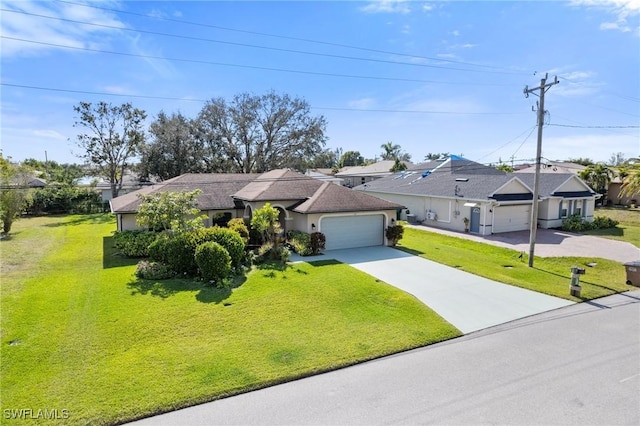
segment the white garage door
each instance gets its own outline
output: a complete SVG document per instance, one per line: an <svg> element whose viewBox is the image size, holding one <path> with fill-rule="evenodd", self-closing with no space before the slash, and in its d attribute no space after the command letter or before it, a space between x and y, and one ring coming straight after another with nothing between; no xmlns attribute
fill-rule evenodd
<svg viewBox="0 0 640 426"><path fill-rule="evenodd" d="M492 230L493 233L511 232L512 231L528 230L530 221L530 205L514 205L512 206L500 206L494 208L494 220Z"/></svg>
<svg viewBox="0 0 640 426"><path fill-rule="evenodd" d="M327 217L322 219L320 231L325 235L326 241L326 249L330 250L381 245L384 243L383 236L383 215L376 215Z"/></svg>

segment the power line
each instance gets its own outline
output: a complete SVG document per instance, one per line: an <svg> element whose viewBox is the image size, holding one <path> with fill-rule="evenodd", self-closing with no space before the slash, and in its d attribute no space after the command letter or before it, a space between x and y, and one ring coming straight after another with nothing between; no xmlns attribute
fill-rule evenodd
<svg viewBox="0 0 640 426"><path fill-rule="evenodd" d="M61 92L84 94L93 95L122 97L165 100L185 101L205 103L209 101L204 99L187 98L141 95L114 93L91 91L66 89L7 83L0 83L1 86L37 90ZM322 110L334 110L343 111L366 112L393 113L428 114L465 115L507 115L522 114L524 113L502 112L468 112L446 111L405 110L381 109L363 109L349 108L327 107L311 107L311 109Z"/></svg>
<svg viewBox="0 0 640 426"><path fill-rule="evenodd" d="M507 70L509 74L529 75L524 73L517 73L505 68L448 59L430 57L390 51L369 48L358 46L297 37L274 34L233 28L216 25L176 19L126 11L98 6L78 3L62 0L57 0L58 2L63 3L90 8L141 17L196 26L246 34L257 35L264 37L269 37L303 42L350 49L405 57L416 59L421 59L438 61L470 66L500 70ZM398 62L399 64L416 65L402 62Z"/></svg>
<svg viewBox="0 0 640 426"><path fill-rule="evenodd" d="M578 125L556 124L550 123L549 126L564 127L571 128L575 128L598 129L625 129L640 128L640 125L628 125L600 126Z"/></svg>
<svg viewBox="0 0 640 426"><path fill-rule="evenodd" d="M150 55L146 55L96 49L58 44L5 36L0 36L0 38L22 42L61 48L91 52L139 58L165 60L177 62L181 62L194 63L208 65L233 67L251 69L256 69L266 71L285 72L299 74L358 79L393 81L416 83L444 84L453 85L463 85L467 84L493 86L512 86L510 85L489 83L485 84L458 82L449 82L429 80L388 77L375 76L355 75L298 70L238 64L208 61L192 59L172 58Z"/></svg>
<svg viewBox="0 0 640 426"><path fill-rule="evenodd" d="M93 23L65 18L49 16L22 11L0 8L0 11L15 13L42 18L92 26L117 30L175 38L229 45L234 46L245 47L291 53L324 57L372 62L407 65L421 67L443 69L453 71L459 71L483 73L504 74L509 74L511 73L496 71L488 71L432 65L401 62L356 57L322 53L280 48L226 41L183 35L144 30L121 27L110 25Z"/></svg>

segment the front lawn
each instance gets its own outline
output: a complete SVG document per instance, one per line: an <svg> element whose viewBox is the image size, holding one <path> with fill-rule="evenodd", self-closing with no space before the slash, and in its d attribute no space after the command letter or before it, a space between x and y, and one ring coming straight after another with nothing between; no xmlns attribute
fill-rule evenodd
<svg viewBox="0 0 640 426"><path fill-rule="evenodd" d="M461 333L411 296L350 267L330 261L296 264L284 269L256 269L235 290L217 290L189 280L141 281L134 279L135 261L114 255L110 234L116 227L110 215L26 218L15 222L13 237L0 242L2 283L1 385L3 422L12 422L5 414L30 408L18 423L42 423L39 410L65 417L64 424L112 424L211 400L456 337Z"/></svg>
<svg viewBox="0 0 640 426"><path fill-rule="evenodd" d="M545 258L535 257L534 268L528 268L528 254L519 259L520 252L487 244L413 228L406 227L403 238L399 243L398 248L431 260L497 281L574 301L591 299L638 288L626 284L626 274L624 266L618 262L600 258L559 257L553 258ZM582 290L580 299L569 295L570 279L570 268L574 265L586 268L586 274L581 277ZM590 267L586 265L592 263L597 265Z"/></svg>
<svg viewBox="0 0 640 426"><path fill-rule="evenodd" d="M604 216L618 221L619 225L613 228L593 230L581 232L583 234L599 236L612 239L629 242L640 248L640 209L637 208L633 209L625 207L601 207L596 209L595 216Z"/></svg>

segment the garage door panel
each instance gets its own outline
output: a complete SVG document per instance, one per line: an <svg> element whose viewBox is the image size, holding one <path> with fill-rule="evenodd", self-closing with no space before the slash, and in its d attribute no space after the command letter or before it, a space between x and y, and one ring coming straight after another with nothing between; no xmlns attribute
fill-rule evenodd
<svg viewBox="0 0 640 426"><path fill-rule="evenodd" d="M531 205L516 205L512 206L500 206L494 208L494 214L493 233L510 232L530 229L529 228L531 211Z"/></svg>
<svg viewBox="0 0 640 426"><path fill-rule="evenodd" d="M322 219L320 232L324 234L326 238L326 249L330 250L371 246L382 245L384 242L384 217L380 214L375 215L326 217Z"/></svg>

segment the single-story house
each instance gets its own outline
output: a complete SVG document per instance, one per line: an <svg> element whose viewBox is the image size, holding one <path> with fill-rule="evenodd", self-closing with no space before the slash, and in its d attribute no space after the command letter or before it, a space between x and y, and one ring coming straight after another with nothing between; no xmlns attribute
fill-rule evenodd
<svg viewBox="0 0 640 426"><path fill-rule="evenodd" d="M365 166L354 166L345 168L335 174L335 176L344 180L344 185L350 188L378 179L394 174L391 170L396 162L392 160L384 160ZM408 167L412 165L412 163L404 161L403 164Z"/></svg>
<svg viewBox="0 0 640 426"><path fill-rule="evenodd" d="M331 182L338 185L344 185L344 179L336 177L332 174L330 168L328 173L324 171L328 169L319 170L319 169L313 170L306 170L305 175L322 181L326 181Z"/></svg>
<svg viewBox="0 0 640 426"><path fill-rule="evenodd" d="M405 171L358 186L354 189L405 206L398 219L459 231L467 230L482 235L530 229L533 197L534 174L521 174L505 173L490 167L456 156L452 156L444 161L429 162ZM553 228L561 226L564 218L577 213L588 221L593 220L595 200L599 196L574 173L540 174L538 213L538 226L542 228Z"/></svg>
<svg viewBox="0 0 640 426"><path fill-rule="evenodd" d="M186 174L110 200L111 211L116 214L118 230L138 229L136 222L136 213L141 201L137 194L149 194L167 191L191 191L199 188L202 192L198 197L198 206L208 217L206 226L225 223L231 218L240 217L250 220L254 211L269 203L280 211L280 223L285 231L296 230L309 233L317 231L326 235L326 249L338 249L382 245L387 243L385 232L386 227L394 223L398 212L403 206L377 197L313 178L288 170L281 169L259 174Z"/></svg>
<svg viewBox="0 0 640 426"><path fill-rule="evenodd" d="M122 185L119 191L119 196L135 191L143 187L148 186L153 184L153 182L147 181L142 181L138 176L127 170L122 180ZM102 180L95 185L96 190L100 192L103 203L109 201L113 198L112 197L111 185L108 181Z"/></svg>
<svg viewBox="0 0 640 426"><path fill-rule="evenodd" d="M623 183L621 178L617 176L609 182L607 193L607 203L615 205L623 205L638 204L640 201L640 193L636 193L628 195L621 195Z"/></svg>

